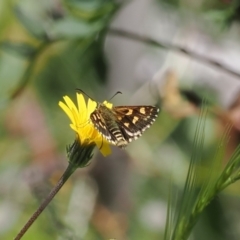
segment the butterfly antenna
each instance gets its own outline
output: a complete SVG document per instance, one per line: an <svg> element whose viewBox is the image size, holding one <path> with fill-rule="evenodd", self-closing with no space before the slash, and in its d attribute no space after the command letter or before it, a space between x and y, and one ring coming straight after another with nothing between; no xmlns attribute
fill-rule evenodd
<svg viewBox="0 0 240 240"><path fill-rule="evenodd" d="M121 91L117 91L109 100L113 99L117 94L122 94L122 92Z"/></svg>
<svg viewBox="0 0 240 240"><path fill-rule="evenodd" d="M82 93L89 98L94 101L92 97L91 97L81 89L77 88L76 87L76 91Z"/></svg>

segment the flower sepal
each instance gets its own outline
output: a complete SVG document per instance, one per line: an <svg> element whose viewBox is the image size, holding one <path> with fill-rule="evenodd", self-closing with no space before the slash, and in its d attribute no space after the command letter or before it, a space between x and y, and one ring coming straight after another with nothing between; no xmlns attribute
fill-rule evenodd
<svg viewBox="0 0 240 240"><path fill-rule="evenodd" d="M69 164L71 164L74 169L81 168L88 166L90 163L90 161L93 156L93 150L96 145L97 144L92 143L87 145L81 145L79 138L76 138L72 145L67 146L67 155L69 160Z"/></svg>

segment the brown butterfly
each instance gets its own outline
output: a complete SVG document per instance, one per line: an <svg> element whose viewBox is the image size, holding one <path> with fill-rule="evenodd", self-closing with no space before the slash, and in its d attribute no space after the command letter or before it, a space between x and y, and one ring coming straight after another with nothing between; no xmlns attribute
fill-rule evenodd
<svg viewBox="0 0 240 240"><path fill-rule="evenodd" d="M90 118L95 127L108 141L121 148L126 147L128 143L137 138L141 136L143 132L153 124L158 115L159 109L153 106L117 106L110 109L103 104L99 102L96 109L90 116Z"/></svg>
<svg viewBox="0 0 240 240"><path fill-rule="evenodd" d="M117 106L110 109L104 104L98 102L95 110L91 113L90 118L94 126L108 141L117 146L121 148L126 147L128 143L135 139L139 138L145 130L149 128L157 118L159 112L159 108L152 106ZM119 93L122 92L117 92L114 96ZM78 89L78 90L82 92L82 90Z"/></svg>

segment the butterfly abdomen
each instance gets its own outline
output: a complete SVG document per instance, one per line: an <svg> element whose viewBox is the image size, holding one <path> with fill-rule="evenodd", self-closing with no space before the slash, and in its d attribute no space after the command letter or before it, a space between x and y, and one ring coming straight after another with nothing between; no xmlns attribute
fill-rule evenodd
<svg viewBox="0 0 240 240"><path fill-rule="evenodd" d="M121 130L118 128L114 128L116 127L112 128L110 126L109 131L111 134L113 141L114 139L113 143L117 146L123 148L127 145L127 143L122 134Z"/></svg>
<svg viewBox="0 0 240 240"><path fill-rule="evenodd" d="M105 119L106 125L108 126L108 130L111 136L112 142L117 146L122 148L126 147L127 143L127 142L123 136L123 135L116 121L113 116L110 115L109 117Z"/></svg>

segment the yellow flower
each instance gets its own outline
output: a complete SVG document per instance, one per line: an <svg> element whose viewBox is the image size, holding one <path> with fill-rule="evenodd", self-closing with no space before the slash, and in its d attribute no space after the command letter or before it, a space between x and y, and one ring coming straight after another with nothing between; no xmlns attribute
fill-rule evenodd
<svg viewBox="0 0 240 240"><path fill-rule="evenodd" d="M85 145L96 144L99 149L104 156L110 155L111 151L108 141L104 138L100 132L95 129L93 124L90 119L91 113L97 108L97 103L88 98L87 106L84 98L82 94L77 93L77 107L73 102L67 95L63 97L65 103L59 101L59 105L63 110L67 114L71 121L70 127L76 132L80 140L80 144L83 146ZM105 101L104 103L108 108L112 108L112 104Z"/></svg>

